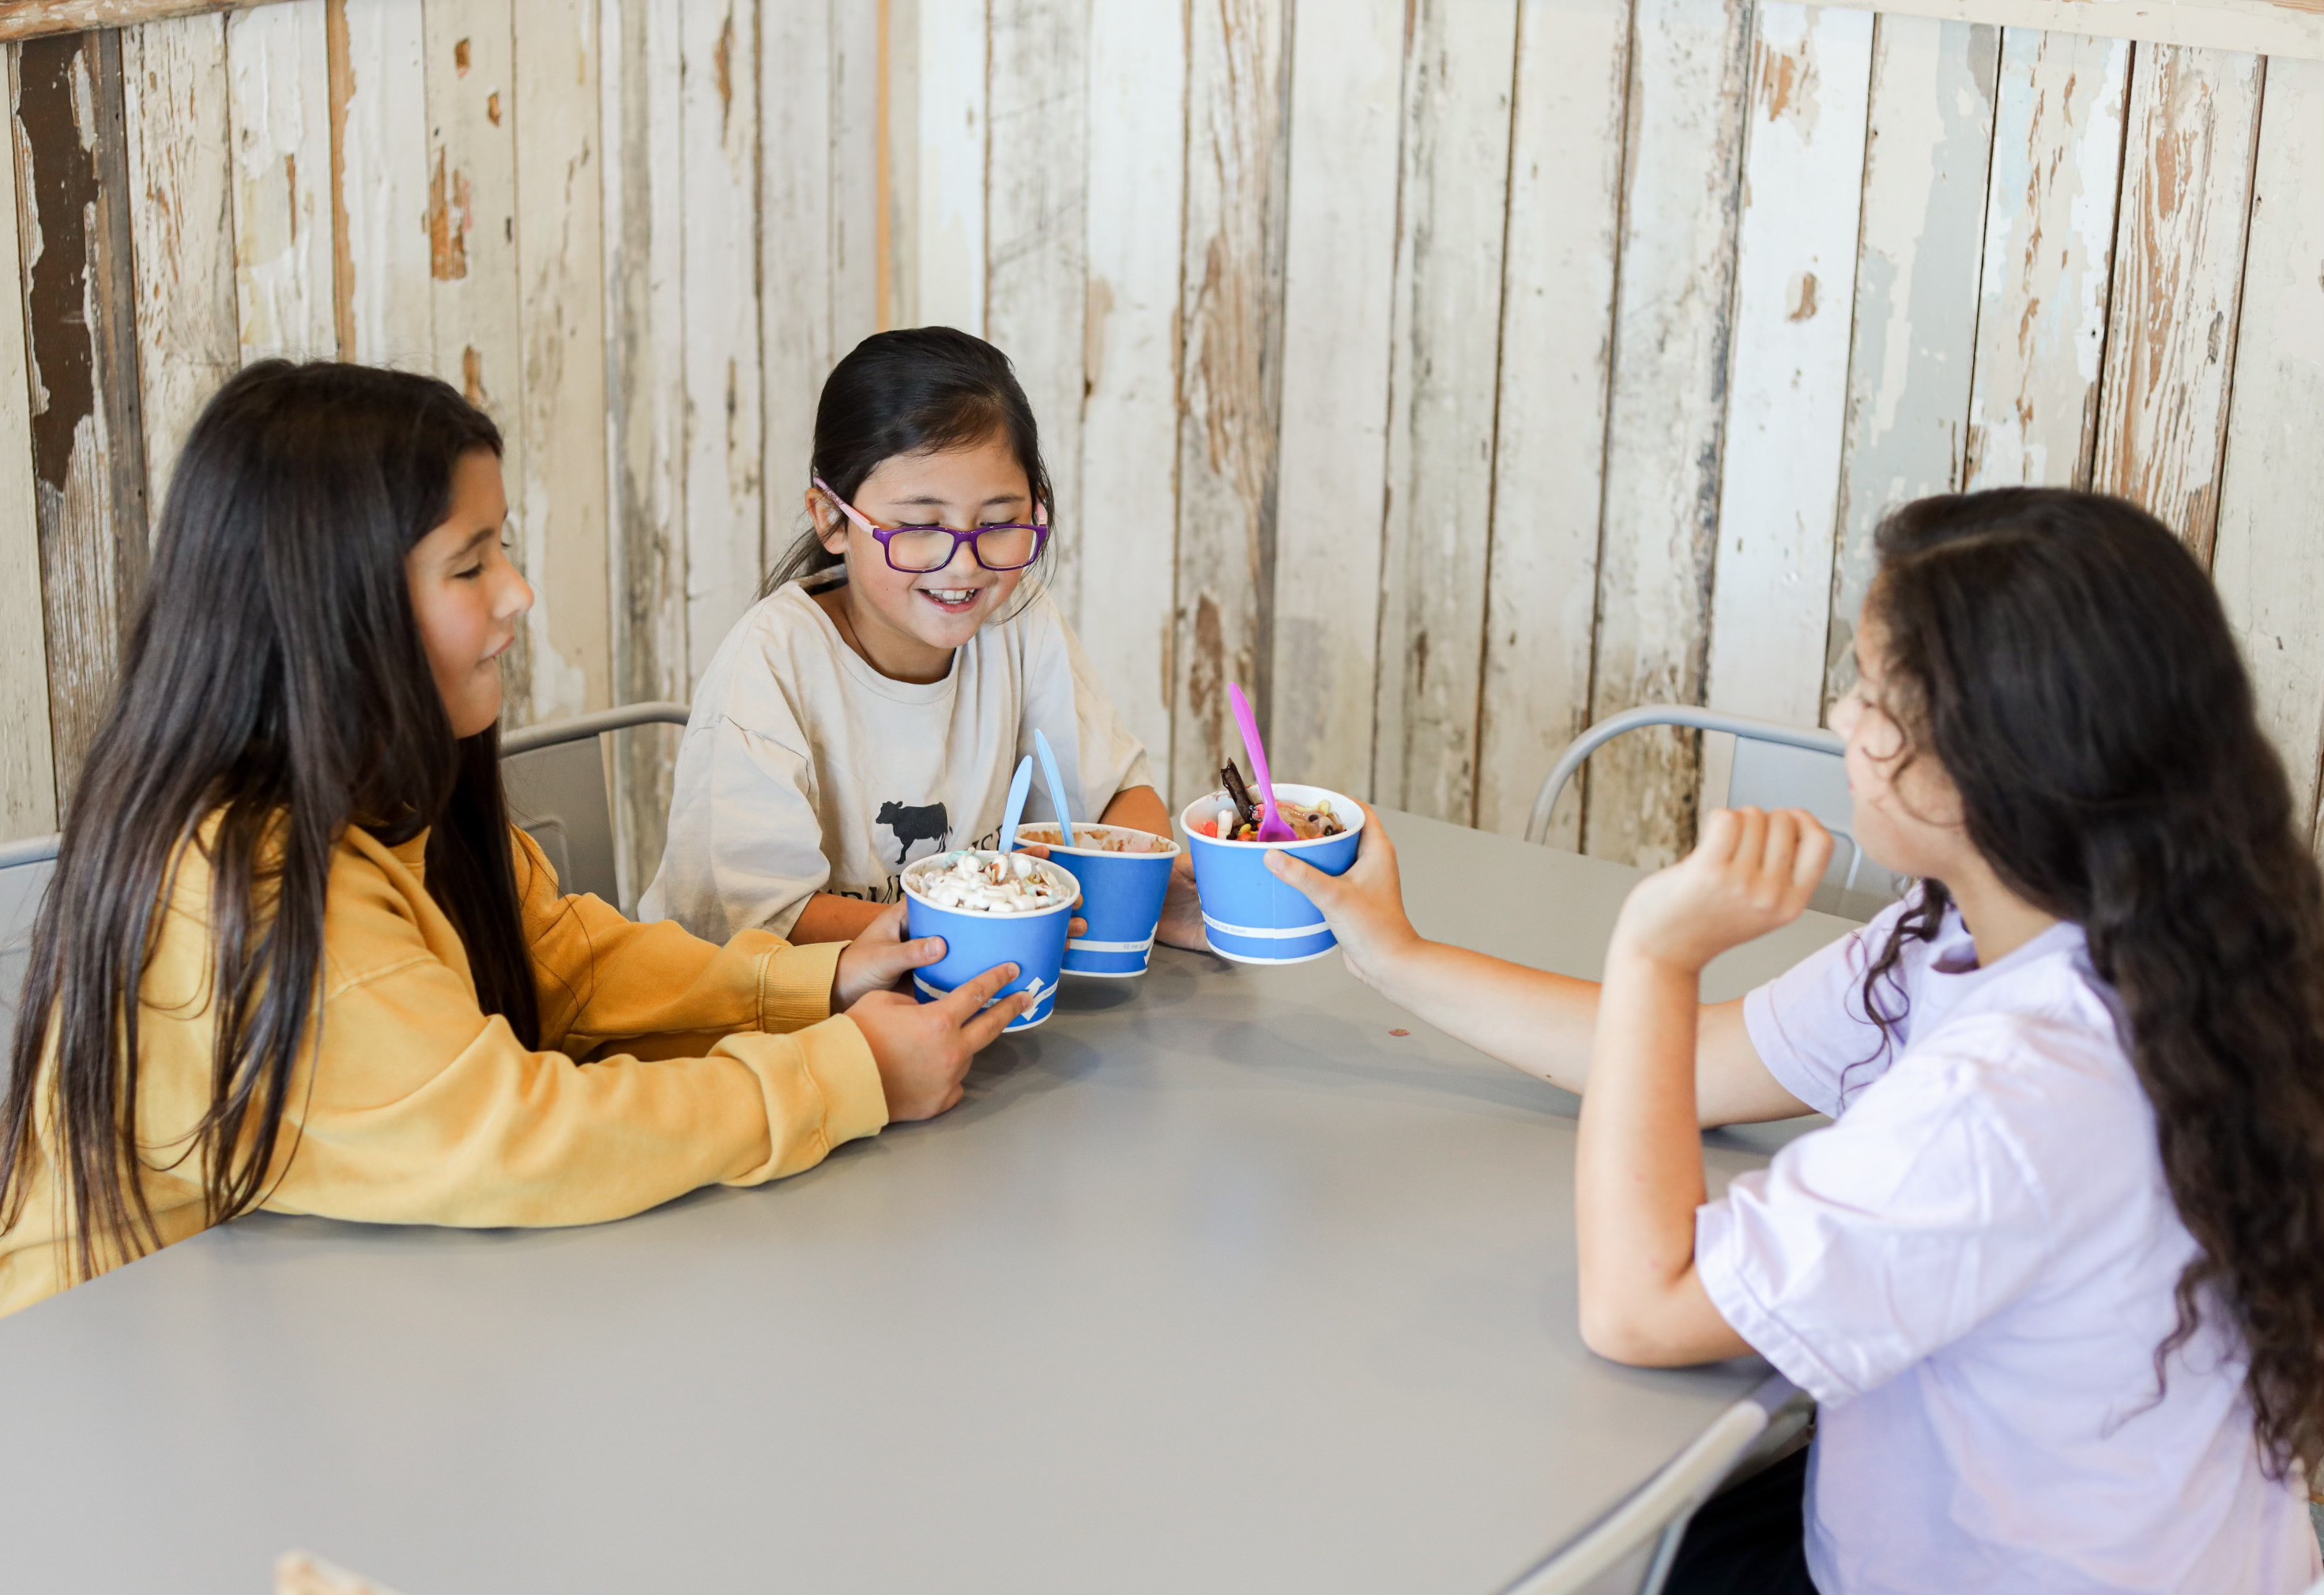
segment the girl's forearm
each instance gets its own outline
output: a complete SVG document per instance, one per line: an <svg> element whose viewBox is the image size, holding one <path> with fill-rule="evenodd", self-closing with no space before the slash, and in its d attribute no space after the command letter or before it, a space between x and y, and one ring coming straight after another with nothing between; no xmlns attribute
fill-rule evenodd
<svg viewBox="0 0 2324 1595"><path fill-rule="evenodd" d="M1168 811L1156 789L1147 785L1123 789L1116 794L1102 815L1100 823L1143 831L1149 834L1167 837L1172 835L1172 820Z"/></svg>
<svg viewBox="0 0 2324 1595"><path fill-rule="evenodd" d="M1594 1065L1581 1118L1576 1162L1577 1238L1583 1337L1592 1349L1622 1361L1656 1363L1701 1360L1699 1305L1707 1306L1693 1274L1694 1212L1706 1198L1694 1081L1699 974L1626 951L1617 938L1599 1005Z"/></svg>
<svg viewBox="0 0 2324 1595"><path fill-rule="evenodd" d="M1570 1092L1580 1093L1586 1075L1599 1001L1597 984L1543 972L1465 949L1415 938L1405 955L1388 960L1379 972L1366 971L1375 987L1397 1005L1485 1054Z"/></svg>
<svg viewBox="0 0 2324 1595"><path fill-rule="evenodd" d="M796 944L848 941L862 934L883 910L882 905L830 893L818 892L813 895L797 919L788 939Z"/></svg>

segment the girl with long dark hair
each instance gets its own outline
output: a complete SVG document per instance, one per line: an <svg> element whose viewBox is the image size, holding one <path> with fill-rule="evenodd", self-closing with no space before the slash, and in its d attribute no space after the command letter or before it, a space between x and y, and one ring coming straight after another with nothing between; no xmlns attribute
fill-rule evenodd
<svg viewBox="0 0 2324 1595"><path fill-rule="evenodd" d="M889 988L942 948L901 941L892 915L852 945L798 949L756 931L715 946L669 925L635 926L593 897L562 897L542 853L507 820L497 768L498 664L532 595L503 552L499 435L488 419L439 381L349 364L269 362L231 378L190 431L158 528L156 558L113 706L78 777L52 882L36 922L0 1127L0 1314L256 1207L369 1221L479 1226L573 1224L625 1216L707 1183L754 1184L812 1166L839 1143L952 1105L971 1056L1022 1009L1019 998L976 1010L1011 975L1007 966L925 1008Z"/></svg>
<svg viewBox="0 0 2324 1595"><path fill-rule="evenodd" d="M1919 501L1889 518L1857 650L1861 681L1833 717L1846 737L1857 841L1879 862L1922 883L1896 908L1737 1003L1698 1008L1699 974L1714 955L1796 917L1821 877L1832 842L1805 814L1714 813L1692 856L1637 886L1619 917L1600 989L1419 941L1401 911L1393 851L1375 825L1350 874L1335 882L1277 854L1277 871L1315 897L1360 976L1444 1028L1583 1094L1577 1169L1582 1334L1618 1361L1666 1367L1759 1352L1821 1404L1804 1473L1763 1475L1733 1498L1775 1512L1756 1521L1717 1501L1692 1530L1672 1590L2295 1591L2320 1571L2300 1471L2324 1455L2324 891L2219 604L2202 570L2163 525L2125 502L2031 488ZM1837 1119L1707 1200L1698 1127L1814 1111Z"/></svg>

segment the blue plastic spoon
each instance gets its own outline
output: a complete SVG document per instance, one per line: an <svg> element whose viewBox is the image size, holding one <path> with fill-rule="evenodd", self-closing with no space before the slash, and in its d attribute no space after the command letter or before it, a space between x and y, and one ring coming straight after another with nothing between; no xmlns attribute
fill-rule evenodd
<svg viewBox="0 0 2324 1595"><path fill-rule="evenodd" d="M1053 750L1044 733L1037 728L1035 732L1035 745L1041 763L1044 778L1056 814L1063 845L1069 847L1075 845L1073 825L1067 812L1065 790Z"/></svg>
<svg viewBox="0 0 2324 1595"><path fill-rule="evenodd" d="M1021 759L1012 777L1004 812L1004 821L1000 836L999 850L1004 853L1013 851L1019 827L1029 792L1033 770L1033 758L1029 754Z"/></svg>

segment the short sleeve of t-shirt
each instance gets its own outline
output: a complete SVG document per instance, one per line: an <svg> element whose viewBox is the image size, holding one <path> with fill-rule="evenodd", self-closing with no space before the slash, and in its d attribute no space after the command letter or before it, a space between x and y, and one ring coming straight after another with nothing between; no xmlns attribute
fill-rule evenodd
<svg viewBox="0 0 2324 1595"><path fill-rule="evenodd" d="M1978 1056L2021 1056L2027 1042L2006 1019L1975 1019L1948 1028L1932 1047L1914 1054L1856 1101L1845 1119L1785 1146L1768 1168L1746 1175L1697 1212L1696 1259L1699 1275L1720 1314L1757 1351L1820 1402L1840 1403L1871 1390L1966 1334L2021 1295L2041 1274L2053 1229L2023 1154L1976 1080Z"/></svg>
<svg viewBox="0 0 2324 1595"><path fill-rule="evenodd" d="M1883 1032L1865 1013L1862 988L1866 970L1915 899L1908 896L1853 933L1819 950L1773 981L1747 993L1744 1009L1747 1029L1762 1062L1786 1090L1814 1111L1836 1117L1841 1110L1843 1076L1851 1090L1859 1090L1880 1074L1889 1060ZM1904 1001L1897 1005L1909 1024L1913 989L1928 956L1926 944L1912 941L1903 950L1896 972ZM1895 1041L1900 1047L1905 1039L1901 1028Z"/></svg>

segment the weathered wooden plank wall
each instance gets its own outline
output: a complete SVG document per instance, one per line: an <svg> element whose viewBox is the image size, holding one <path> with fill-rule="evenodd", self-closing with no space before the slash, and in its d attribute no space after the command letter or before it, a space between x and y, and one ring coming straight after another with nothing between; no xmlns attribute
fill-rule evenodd
<svg viewBox="0 0 2324 1595"><path fill-rule="evenodd" d="M1177 796L1201 788L1232 741L1224 684L1253 691L1282 770L1504 832L1518 829L1556 749L1596 715L1673 697L1811 722L1845 688L1880 515L1922 493L2011 481L2094 484L2148 503L2212 564L2308 815L2324 767L2324 483L2310 437L2324 397L2324 238L2296 186L2324 167L2324 23L2267 0L2119 5L2124 39L2047 0L1915 0L1816 7L1769 0L281 0L10 46L14 250L22 269L0 335L0 825L14 835L51 825L104 697L170 470L201 400L239 362L271 353L381 360L438 373L480 399L506 429L514 545L540 596L511 687L512 720L686 692L802 517L816 390L833 362L878 326L948 322L1000 342L1035 399L1056 486L1057 600ZM1552 819L1556 841L1651 862L1685 846L1720 755L1673 734L1618 743ZM630 890L658 853L669 740L641 735L617 762Z"/></svg>

